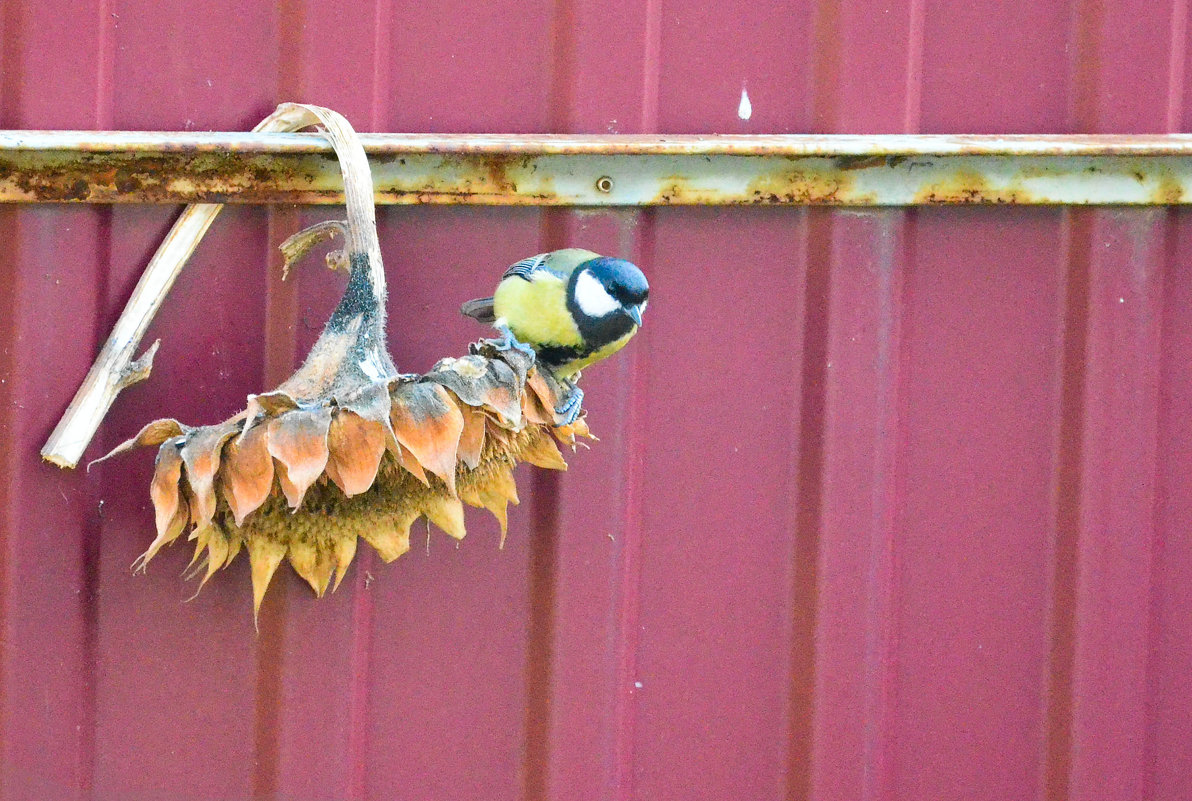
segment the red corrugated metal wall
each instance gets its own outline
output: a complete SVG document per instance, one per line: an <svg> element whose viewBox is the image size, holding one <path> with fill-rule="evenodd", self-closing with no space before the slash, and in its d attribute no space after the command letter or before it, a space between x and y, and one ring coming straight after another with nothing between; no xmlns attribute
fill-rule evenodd
<svg viewBox="0 0 1192 801"><path fill-rule="evenodd" d="M467 208L386 208L379 215L391 284L392 350L402 368L420 370L480 334L455 312L516 258L567 242L633 257L656 288L646 327L625 355L586 376L592 426L603 439L564 475L525 472L507 549L497 550L495 524L477 514L461 547L438 535L388 567L367 552L336 595L317 602L288 568L280 572L254 635L244 559L192 601L178 574L190 555L175 546L138 577L128 567L151 538L148 454L63 473L36 457L175 212L174 208L0 207L0 798L318 798L1181 799L1192 796L1192 280L1192 219L1184 210L946 209L917 210L691 209L578 212ZM1188 0L1011 0L995 4L937 0L394 2L181 3L176 0L4 0L0 14L0 127L245 130L287 98L336 107L364 131L791 132L1155 132L1192 129L1185 79ZM158 415L211 423L285 376L314 337L340 289L336 278L308 268L291 286L278 282L274 244L321 211L240 207L223 213L149 333L164 340L153 379L121 396L91 456ZM742 87L752 98L752 120L736 117Z"/></svg>

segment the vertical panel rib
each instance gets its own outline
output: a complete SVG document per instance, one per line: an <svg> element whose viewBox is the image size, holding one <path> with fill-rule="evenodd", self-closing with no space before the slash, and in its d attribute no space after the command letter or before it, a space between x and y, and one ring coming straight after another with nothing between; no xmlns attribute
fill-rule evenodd
<svg viewBox="0 0 1192 801"><path fill-rule="evenodd" d="M1192 260L1192 217L1176 209L1169 213L1170 245L1165 276L1159 423L1159 467L1156 520L1163 556L1156 575L1157 593L1156 633L1151 645L1154 688L1151 725L1153 753L1149 761L1151 772L1148 790L1156 800L1174 801L1192 796L1192 699L1187 678L1192 672L1192 536L1192 482L1187 481L1187 467L1192 461L1192 384L1186 379L1192 359L1192 272L1185 268ZM1190 131L1189 69L1184 42L1189 11L1185 2L1173 3L1172 59L1181 58L1180 75L1169 82L1174 100L1168 103L1170 130ZM1172 120L1171 106L1179 108Z"/></svg>
<svg viewBox="0 0 1192 801"><path fill-rule="evenodd" d="M523 507L530 516L533 541L531 553L529 594L530 598L525 667L526 682L525 738L522 797L528 801L540 801L551 798L550 787L554 733L552 723L556 626L556 576L558 560L560 476L544 472L533 476L532 504Z"/></svg>
<svg viewBox="0 0 1192 801"><path fill-rule="evenodd" d="M0 595L0 769L13 759L3 744L11 741L13 734L9 729L15 722L10 709L8 684L11 680L7 666L12 657L9 652L15 642L10 617L9 587L15 574L11 564L12 540L16 532L15 501L18 496L10 471L0 483ZM16 361L16 308L18 304L18 293L6 293L0 320L0 402L0 464L13 465L16 450L14 446L15 386L8 378L14 375ZM0 250L0 279L8 286L14 286L22 254L20 246L18 213L16 209L0 209L0 237L10 245ZM13 782L5 780L6 770L0 770L0 799L9 799L8 787ZM11 31L11 15L4 22L4 34ZM12 124L12 116L5 113L2 120L6 127ZM5 64L10 63L9 50L5 48Z"/></svg>
<svg viewBox="0 0 1192 801"><path fill-rule="evenodd" d="M1178 286L1175 274L1179 249L1179 231L1175 209L1163 209L1161 275L1159 291L1160 315L1157 334L1160 349L1156 356L1155 464L1153 506L1152 561L1149 579L1146 642L1147 652L1144 713L1145 735L1142 776L1142 794L1145 799L1164 798L1166 773L1159 760L1167 755L1169 746L1164 740L1164 726L1173 715L1170 688L1164 670L1172 663L1164 652L1163 644L1170 622L1169 575L1172 571L1168 543L1173 540L1178 543L1179 534L1171 529L1168 515L1173 487L1166 459L1168 450L1173 441L1171 435L1170 368L1167 356L1169 338L1179 334L1173 328L1168 299ZM1174 566L1177 573L1181 565L1177 562Z"/></svg>
<svg viewBox="0 0 1192 801"><path fill-rule="evenodd" d="M636 763L638 756L638 693L644 686L640 681L642 552L644 535L643 508L644 481L642 461L633 457L645 448L648 413L649 370L653 363L649 336L644 336L621 379L628 391L619 399L625 408L623 465L625 486L621 527L622 540L614 575L615 597L614 683L613 724L615 735L612 754L613 768L612 778L613 798L628 801L636 797ZM653 216L647 212L640 224L634 255L639 264L656 264ZM642 107L657 106L657 97Z"/></svg>
<svg viewBox="0 0 1192 801"><path fill-rule="evenodd" d="M288 594L275 588L259 615L257 623L254 723L254 765L252 783L254 797L266 799L275 797L279 789L283 707L277 699L283 697L284 635ZM276 386L289 376L296 364L296 346L297 300L294 280L280 281L282 259L276 245L299 229L299 215L295 209L270 208L267 213L267 237L262 244L260 264L265 272L264 299L263 360L259 386L261 391ZM302 98L301 87L302 33L305 15L302 0L278 0L275 5L275 22L272 45L277 49L276 101Z"/></svg>
<svg viewBox="0 0 1192 801"><path fill-rule="evenodd" d="M1167 110L1163 131L1171 133L1180 131L1184 106L1185 77L1188 64L1187 53L1187 36L1189 5L1188 0L1171 0L1171 16L1169 21L1170 35L1168 50Z"/></svg>
<svg viewBox="0 0 1192 801"><path fill-rule="evenodd" d="M183 543L159 555L145 576L133 576L127 567L153 536L146 490L152 455L145 454L103 464L103 527L99 552L95 794L100 797L186 793L203 796L244 796L253 792L253 759L228 760L228 754L253 754L257 657L244 556L192 602L182 603L195 589L181 585L178 576L190 555ZM147 338L164 340L150 380L120 398L105 422L104 437L121 438L156 416L176 416L190 423L210 423L243 406L245 394L259 390L264 275L259 260L267 220L260 209L226 210L179 279ZM113 126L120 128L179 129L201 127L244 130L271 108L273 49L260 46L261 32L272 29L271 7L240 8L224 3L188 4L114 0L109 14L115 37L112 48ZM129 207L112 211L111 273L102 324L110 326L177 210ZM150 758L167 743L186 742L185 758Z"/></svg>
<svg viewBox="0 0 1192 801"><path fill-rule="evenodd" d="M1156 564L1156 598L1155 629L1150 646L1152 662L1151 716L1148 725L1152 750L1147 759L1148 779L1144 792L1157 801L1172 801L1192 797L1192 698L1187 677L1192 673L1192 535L1192 482L1188 482L1188 466L1192 461L1192 384L1186 379L1192 358L1192 273L1185 267L1192 259L1192 218L1181 212L1174 213L1172 240L1164 283L1164 317L1161 346L1161 372L1158 447L1159 474L1156 489L1156 526L1162 557Z"/></svg>
<svg viewBox="0 0 1192 801"><path fill-rule="evenodd" d="M12 510L17 496L10 473L0 484L0 625L0 769L11 759L2 745L11 738L7 693L10 633L8 591L13 573L10 567L10 542L14 529ZM0 126L11 129L18 125L19 104L22 4L15 0L0 5ZM13 394L14 386L8 379L16 362L15 325L18 297L16 292L6 293L0 320L0 374L4 377L0 384L0 464L10 465L15 457L13 439L15 403ZM0 210L0 237L11 246L0 250L0 280L10 287L15 284L21 256L18 248L19 210L9 207ZM5 770L0 770L0 799L7 799Z"/></svg>
<svg viewBox="0 0 1192 801"><path fill-rule="evenodd" d="M818 603L823 506L827 377L830 364L828 349L833 240L833 211L826 209L809 209L807 216L807 253L802 318L798 451L793 467L794 501L795 508L791 570L791 608L787 769L785 793L788 799L807 799L813 787L816 689ZM839 85L844 50L841 0L816 0L811 30L811 118L817 131L832 131L837 123L842 100Z"/></svg>
<svg viewBox="0 0 1192 801"><path fill-rule="evenodd" d="M532 479L533 492L530 507L532 536L529 584L529 612L525 670L526 699L522 775L522 797L528 801L539 801L552 797L552 772L557 738L552 714L557 702L555 691L557 622L559 618L557 586L560 554L561 482L559 476L536 473ZM571 131L572 98L576 88L576 16L579 10L573 0L552 0L548 44L550 81L547 93L547 124L552 132ZM539 215L540 236L538 250L543 252L568 246L567 214L561 210L543 210Z"/></svg>
<svg viewBox="0 0 1192 801"><path fill-rule="evenodd" d="M1155 516L1162 300L1166 227L1162 210L1096 212L1091 223L1084 418L1074 615L1069 798L1145 798L1152 747L1148 710L1152 700L1151 634L1155 619L1154 591L1161 550ZM1172 115L1172 3L1168 1L1140 19L1133 4L1120 0L1103 0L1087 6L1087 18L1078 21L1077 123L1091 131L1123 133L1162 130Z"/></svg>
<svg viewBox="0 0 1192 801"><path fill-rule="evenodd" d="M815 743L814 712L817 703L816 690L818 602L820 567L827 372L829 367L828 332L833 241L833 211L811 208L807 214L807 250L802 312L800 398L798 404L798 450L791 466L794 490L793 543L791 555L789 699L785 798L807 799L813 787ZM814 6L809 42L810 62L810 115L815 131L834 131L843 99L840 91L842 62L846 60L841 0L817 0Z"/></svg>
<svg viewBox="0 0 1192 801"><path fill-rule="evenodd" d="M905 254L902 212L884 212L837 215L831 234L826 359L822 517L820 542L819 615L816 632L815 719L812 797L890 798L888 755L891 651L895 617L893 504L895 488L901 291Z"/></svg>
<svg viewBox="0 0 1192 801"><path fill-rule="evenodd" d="M367 795L370 737L368 702L372 670L372 592L366 589L377 571L374 551L361 542L350 574L335 593L318 600L288 566L280 568L262 610L257 726L262 759L272 759L276 797L331 797L357 800ZM344 114L358 131L384 129L387 107L390 24L383 0L346 9L296 0L278 5L279 72L274 102L297 100L328 106ZM268 311L280 314L266 321L277 352L271 354L264 387L272 387L285 378L317 335L343 289L343 277L327 270L316 253L297 265L286 285L281 284L276 248L285 236L320 219L343 217L342 207L319 212L275 212L269 238Z"/></svg>
<svg viewBox="0 0 1192 801"><path fill-rule="evenodd" d="M807 799L812 784L813 716L816 705L816 637L819 586L825 431L825 390L830 362L828 354L828 333L833 233L832 211L812 208L807 216L807 253L802 317L800 394L799 404L798 452L793 467L794 539L791 557L791 598L789 722L786 787L787 799Z"/></svg>
<svg viewBox="0 0 1192 801"><path fill-rule="evenodd" d="M102 529L101 514L91 518L84 534L85 538L81 595L85 603L84 658L86 695L81 710L80 735L80 756L81 792L84 798L93 797L97 755L99 638L99 591L101 580L101 543ZM112 129L115 89L113 75L115 34L111 0L97 0L94 24L97 35L93 126L98 130ZM92 210L96 220L95 254L99 261L94 292L98 307L108 295L110 283L113 214L111 208L99 207ZM93 322L93 339L96 352L107 339L109 331L105 315L96 313ZM102 491L94 478L90 483L89 504L102 512Z"/></svg>
<svg viewBox="0 0 1192 801"><path fill-rule="evenodd" d="M896 492L902 293L910 236L906 211L835 212L823 233L812 231L811 242L821 242L810 262L828 265L823 297L807 306L823 308L818 326L826 340L823 348L822 465L813 478L821 483L818 553L817 593L806 598L814 603L814 698L808 702L811 741L809 797L892 798L891 724L894 711L895 641L897 622L895 559L898 546L893 521ZM818 68L817 92L832 99L816 103L825 111L818 119L824 130L853 133L914 131L918 125L924 7L920 0L886 3L881 30L874 28L872 3L844 0L836 12L838 20L819 34L840 42L839 54ZM787 797L802 797L793 786Z"/></svg>
<svg viewBox="0 0 1192 801"><path fill-rule="evenodd" d="M649 371L654 364L646 335L622 380L629 392L618 400L627 408L622 463L627 474L622 543L614 581L617 588L613 724L615 732L612 781L616 798L627 801L635 796L636 781L634 767L638 752L637 697L641 641L641 612L644 481L643 460L634 457L645 449L648 412ZM643 49L640 105L641 113L636 133L654 133L658 131L660 102L659 91L662 68L662 0L646 0L643 30ZM633 230L623 225L618 249L624 251L632 238L634 256L638 264L654 265L657 258L654 211L646 210L633 219Z"/></svg>
<svg viewBox="0 0 1192 801"><path fill-rule="evenodd" d="M1178 675L1185 675L1176 637L1170 637L1172 629L1188 618L1178 589L1173 590L1173 575L1178 587L1187 557L1180 549L1182 532L1188 528L1173 524L1179 513L1182 484L1175 478L1181 473L1173 472L1171 454L1180 448L1179 424L1175 418L1183 372L1174 366L1170 355L1181 348L1184 314L1172 311L1187 307L1171 303L1182 289L1181 266L1186 263L1182 247L1183 217L1176 208L1167 208L1164 222L1163 307L1157 421L1157 454L1155 526L1156 555L1151 594L1152 605L1148 635L1147 746L1143 794L1154 799L1178 798L1187 794L1187 788L1180 786L1180 764L1187 749L1173 743L1188 742L1182 734L1192 731L1192 721L1183 692L1172 688L1185 686L1171 680L1173 665ZM1171 9L1165 132L1181 132L1185 102L1186 72L1190 66L1186 53L1189 0L1172 0Z"/></svg>
<svg viewBox="0 0 1192 801"><path fill-rule="evenodd" d="M916 133L920 131L922 113L921 102L923 82L923 67L926 5L929 0L909 0L907 10L908 25L906 38L904 100L903 105L903 133Z"/></svg>
<svg viewBox="0 0 1192 801"><path fill-rule="evenodd" d="M1083 450L1087 324L1093 213L1089 210L1071 210L1065 213L1064 237L1067 256L1063 301L1059 311L1063 344L1060 368L1060 415L1056 445L1054 504L1055 513L1051 586L1048 602L1050 646L1045 682L1045 732L1041 775L1042 797L1050 801L1062 801L1068 797L1071 763L1072 667L1075 638L1075 600Z"/></svg>
<svg viewBox="0 0 1192 801"><path fill-rule="evenodd" d="M1078 562L1073 690L1071 798L1142 799L1147 746L1146 699L1152 575L1156 548L1154 519L1156 455L1159 327L1162 308L1162 211L1102 212L1094 222L1089 299L1089 326Z"/></svg>
<svg viewBox="0 0 1192 801"><path fill-rule="evenodd" d="M1089 278L1096 211L1072 208L1065 212L1063 235L1067 251L1064 301L1060 310L1063 329L1063 353L1061 367L1061 418L1058 426L1055 483L1055 524L1052 548L1052 573L1048 607L1050 650L1045 685L1045 727L1041 787L1045 801L1065 801L1069 796L1072 765L1072 727L1073 677L1076 630L1076 596L1083 470L1088 326ZM1065 130L1094 131L1099 67L1098 34L1102 25L1102 0L1071 0L1068 37L1069 117Z"/></svg>
<svg viewBox="0 0 1192 801"><path fill-rule="evenodd" d="M558 504L551 525L536 546L531 622L544 641L528 650L527 796L629 798L635 793L637 686L641 525L641 473L633 454L641 452L650 323L624 353L584 373L591 423L602 441L591 450L578 453L566 477L535 481L535 495L546 489L542 502ZM566 108L551 105L552 130L583 132L646 132L656 126L661 2L629 0L613 5L583 1L556 4L551 98L566 102ZM641 212L599 211L544 213L542 248L580 246L634 260L653 275L652 216Z"/></svg>
<svg viewBox="0 0 1192 801"><path fill-rule="evenodd" d="M39 443L65 405L70 386L81 379L95 350L90 335L97 317L95 287L104 284L103 215L92 209L37 208L6 210L1 221L6 251L0 259L0 282L5 286L4 323L0 328L0 433L4 488L0 492L0 706L0 798L79 798L89 796L92 774L93 674L91 668L94 582L89 560L95 549L97 521L94 477L59 471L39 461ZM36 6L18 2L4 5L0 87L0 125L36 128L92 128L100 114L96 78L89 70L67 70L58 54L68 48L79 64L102 60L102 32L97 23L101 3Z"/></svg>

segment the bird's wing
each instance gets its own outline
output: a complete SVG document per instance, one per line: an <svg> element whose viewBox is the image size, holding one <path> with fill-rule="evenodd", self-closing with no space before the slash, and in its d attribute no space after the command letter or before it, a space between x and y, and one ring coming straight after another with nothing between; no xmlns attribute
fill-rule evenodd
<svg viewBox="0 0 1192 801"><path fill-rule="evenodd" d="M565 248L529 257L510 266L502 276L502 280L514 276L530 281L541 279L548 275L566 282L578 266L594 258L599 258L599 254L582 248Z"/></svg>
<svg viewBox="0 0 1192 801"><path fill-rule="evenodd" d="M471 300L466 302L461 305L460 310L463 315L473 318L482 323L490 324L496 321L493 297L486 297Z"/></svg>
<svg viewBox="0 0 1192 801"><path fill-rule="evenodd" d="M546 263L548 254L543 253L523 259L508 267L502 275L501 280L512 277L518 277L528 281L534 280L532 276L534 272L541 270L547 270Z"/></svg>
<svg viewBox="0 0 1192 801"><path fill-rule="evenodd" d="M511 277L516 277L529 282L540 280L553 280L565 282L568 276L567 272L553 269L550 264L553 253L542 253L521 260L507 268L500 278L502 282ZM461 305L461 313L488 325L496 321L493 297L470 300Z"/></svg>

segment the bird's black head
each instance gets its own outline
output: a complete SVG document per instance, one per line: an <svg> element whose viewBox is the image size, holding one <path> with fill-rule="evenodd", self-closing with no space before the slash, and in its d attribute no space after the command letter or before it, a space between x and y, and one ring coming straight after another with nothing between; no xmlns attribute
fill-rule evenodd
<svg viewBox="0 0 1192 801"><path fill-rule="evenodd" d="M614 341L629 333L635 325L641 325L643 313L647 305L649 290L648 282L637 266L623 259L607 257L598 257L584 262L576 267L570 277L567 301L568 307L581 333L590 345L599 347Z"/></svg>
<svg viewBox="0 0 1192 801"><path fill-rule="evenodd" d="M592 274L608 292L624 306L640 305L648 301L649 287L646 277L636 265L624 259L605 257L591 259L577 269L585 269Z"/></svg>

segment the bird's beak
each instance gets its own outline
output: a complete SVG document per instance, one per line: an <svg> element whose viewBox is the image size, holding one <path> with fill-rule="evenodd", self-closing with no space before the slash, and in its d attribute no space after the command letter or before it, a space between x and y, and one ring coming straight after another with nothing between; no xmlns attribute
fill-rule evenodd
<svg viewBox="0 0 1192 801"><path fill-rule="evenodd" d="M642 309L640 304L626 307L625 311L639 328L642 324Z"/></svg>

